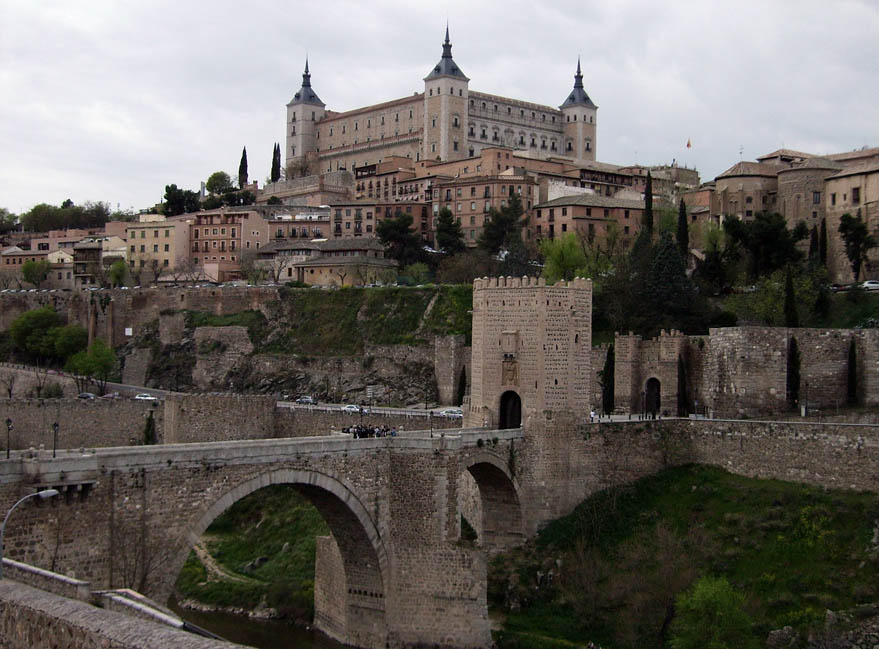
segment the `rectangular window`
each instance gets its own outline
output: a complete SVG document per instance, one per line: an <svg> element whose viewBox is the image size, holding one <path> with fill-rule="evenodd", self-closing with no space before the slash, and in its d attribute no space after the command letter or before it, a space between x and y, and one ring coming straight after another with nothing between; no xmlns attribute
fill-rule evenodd
<svg viewBox="0 0 879 649"><path fill-rule="evenodd" d="M563 207L562 210L562 216L566 216L567 214L567 208Z"/></svg>
<svg viewBox="0 0 879 649"><path fill-rule="evenodd" d="M856 187L852 188L852 204L857 206L860 202L860 189L859 187Z"/></svg>
<svg viewBox="0 0 879 649"><path fill-rule="evenodd" d="M813 191L813 204L818 205L816 204L820 204L821 197L821 193L818 191Z"/></svg>
<svg viewBox="0 0 879 649"><path fill-rule="evenodd" d="M630 217L630 213L628 209L626 210L624 210L624 218L627 219Z"/></svg>
<svg viewBox="0 0 879 649"><path fill-rule="evenodd" d="M168 238L170 235L170 230L165 229L164 234L165 238Z"/></svg>
<svg viewBox="0 0 879 649"><path fill-rule="evenodd" d="M831 205L836 205L836 193L831 193Z"/></svg>
<svg viewBox="0 0 879 649"><path fill-rule="evenodd" d="M141 253L145 252L145 246L143 245L140 246L140 251Z"/></svg>
<svg viewBox="0 0 879 649"><path fill-rule="evenodd" d="M158 238L159 234L158 230L154 230L154 238Z"/></svg>
<svg viewBox="0 0 879 649"><path fill-rule="evenodd" d="M169 252L169 244L164 244L164 252Z"/></svg>

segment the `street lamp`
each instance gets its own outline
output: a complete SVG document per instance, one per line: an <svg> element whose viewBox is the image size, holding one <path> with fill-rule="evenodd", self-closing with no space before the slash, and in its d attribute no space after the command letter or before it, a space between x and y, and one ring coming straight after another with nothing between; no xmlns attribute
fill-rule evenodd
<svg viewBox="0 0 879 649"><path fill-rule="evenodd" d="M53 458L57 457L56 456L57 441L58 435L58 431L59 425L57 421L52 424L53 432Z"/></svg>
<svg viewBox="0 0 879 649"><path fill-rule="evenodd" d="M0 528L0 579L3 578L3 553L4 547L3 542L7 522L13 511L20 505L27 500L38 496L42 500L43 500L59 495L58 490L50 488L26 495L15 503L9 510L6 515Z"/></svg>
<svg viewBox="0 0 879 649"><path fill-rule="evenodd" d="M7 435L6 456L8 460L10 457L10 442L11 432L13 428L13 423L10 417L5 420L7 431Z"/></svg>

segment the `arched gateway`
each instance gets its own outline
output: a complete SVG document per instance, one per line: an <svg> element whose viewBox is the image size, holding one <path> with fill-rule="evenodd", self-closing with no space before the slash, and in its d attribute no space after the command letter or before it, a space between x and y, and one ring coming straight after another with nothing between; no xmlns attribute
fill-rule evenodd
<svg viewBox="0 0 879 649"><path fill-rule="evenodd" d="M519 428L521 425L521 418L522 408L521 399L515 391L509 390L502 394L500 399L499 422L499 429Z"/></svg>
<svg viewBox="0 0 879 649"><path fill-rule="evenodd" d="M207 510L189 530L187 547L176 559L178 573L192 547L217 517L236 502L253 492L273 484L290 484L315 506L330 527L332 538L319 542L315 581L315 627L343 643L363 647L385 648L388 632L385 615L388 562L386 549L367 510L350 488L335 478L321 472L287 469L265 473L228 491ZM334 564L343 570L333 570L320 567Z"/></svg>

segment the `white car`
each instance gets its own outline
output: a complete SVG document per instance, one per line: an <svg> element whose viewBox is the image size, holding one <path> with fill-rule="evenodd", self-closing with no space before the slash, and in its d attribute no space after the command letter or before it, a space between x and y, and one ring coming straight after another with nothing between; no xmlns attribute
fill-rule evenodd
<svg viewBox="0 0 879 649"><path fill-rule="evenodd" d="M139 393L132 398L135 400L156 401L157 397L147 393Z"/></svg>
<svg viewBox="0 0 879 649"><path fill-rule="evenodd" d="M861 289L870 291L879 290L879 280L867 280L860 285Z"/></svg>
<svg viewBox="0 0 879 649"><path fill-rule="evenodd" d="M348 404L341 407L341 411L349 413L358 413L361 411L361 407L355 404ZM367 412L367 408L363 408L364 413Z"/></svg>
<svg viewBox="0 0 879 649"><path fill-rule="evenodd" d="M463 418L463 411L459 408L448 408L443 410L438 413L440 416L452 418Z"/></svg>

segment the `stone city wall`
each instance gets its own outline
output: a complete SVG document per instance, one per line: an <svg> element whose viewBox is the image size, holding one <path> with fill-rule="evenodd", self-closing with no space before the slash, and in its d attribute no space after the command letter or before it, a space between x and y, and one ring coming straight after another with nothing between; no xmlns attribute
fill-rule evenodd
<svg viewBox="0 0 879 649"><path fill-rule="evenodd" d="M408 415L400 413L364 413L362 420L359 413L349 413L338 410L326 410L322 408L312 408L301 406L295 408L280 406L275 410L275 424L274 437L300 437L326 435L334 431L340 431L344 428L362 423L367 426L386 426L403 431L429 430L431 426L431 417L422 415ZM433 429L459 429L462 419L436 416L432 418Z"/></svg>
<svg viewBox="0 0 879 649"><path fill-rule="evenodd" d="M23 398L36 397L36 389L41 382L44 387L59 386L66 397L76 397L79 392L75 382L71 377L48 370L37 371L35 367L29 366L0 363L0 398Z"/></svg>
<svg viewBox="0 0 879 649"><path fill-rule="evenodd" d="M164 400L165 433L163 441L167 444L255 439L268 439L275 436L274 414L276 399L269 395L207 394L171 393Z"/></svg>
<svg viewBox="0 0 879 649"><path fill-rule="evenodd" d="M86 603L58 596L7 579L0 582L0 645L7 649L32 649L46 647L57 649L91 649L104 646L109 649L152 649L158 647L169 649L231 649L240 645L205 638L160 624L92 606Z"/></svg>
<svg viewBox="0 0 879 649"><path fill-rule="evenodd" d="M44 447L50 450L53 446L53 423L59 423L57 448L89 448L134 445L142 444L148 415L153 412L157 439L160 443L164 440L165 422L165 412L159 401L137 401L123 398L111 400L100 399L86 400L71 398L53 399L0 399L0 444L5 447L3 422L8 418L13 421L13 429L10 439L10 446L12 450Z"/></svg>

